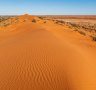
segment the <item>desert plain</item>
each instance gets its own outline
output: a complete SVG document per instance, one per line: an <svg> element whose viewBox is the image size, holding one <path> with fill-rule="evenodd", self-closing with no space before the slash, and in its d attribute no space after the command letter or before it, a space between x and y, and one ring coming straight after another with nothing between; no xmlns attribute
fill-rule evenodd
<svg viewBox="0 0 96 90"><path fill-rule="evenodd" d="M0 19L0 90L96 90L96 16L34 16L26 14L25 15L17 16L1 16Z"/></svg>

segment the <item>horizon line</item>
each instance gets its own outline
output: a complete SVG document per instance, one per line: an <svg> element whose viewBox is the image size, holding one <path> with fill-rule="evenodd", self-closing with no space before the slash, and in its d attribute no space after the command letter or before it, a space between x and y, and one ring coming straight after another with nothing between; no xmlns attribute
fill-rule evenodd
<svg viewBox="0 0 96 90"><path fill-rule="evenodd" d="M37 15L33 14L29 14L27 15L40 16L96 16L96 14L47 14L49 15L45 14L39 14ZM26 15L24 14L0 14L0 16L15 16L22 15Z"/></svg>

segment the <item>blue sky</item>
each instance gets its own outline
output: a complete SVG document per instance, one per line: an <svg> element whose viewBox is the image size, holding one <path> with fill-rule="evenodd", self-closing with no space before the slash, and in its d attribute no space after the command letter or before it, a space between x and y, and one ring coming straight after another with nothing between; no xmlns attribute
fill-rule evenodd
<svg viewBox="0 0 96 90"><path fill-rule="evenodd" d="M96 0L0 0L0 15L12 15L12 14L14 15L23 14L27 13L35 15L96 15Z"/></svg>

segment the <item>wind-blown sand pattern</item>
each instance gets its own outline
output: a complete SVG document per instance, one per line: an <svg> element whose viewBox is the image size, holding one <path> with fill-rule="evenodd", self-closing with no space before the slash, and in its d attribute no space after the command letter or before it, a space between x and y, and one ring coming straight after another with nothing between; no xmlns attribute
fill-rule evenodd
<svg viewBox="0 0 96 90"><path fill-rule="evenodd" d="M96 90L96 57L95 53L96 51L96 47L95 43L90 40L90 39L83 36L76 32L72 32L72 31L67 29L67 26L61 26L53 24L54 23L50 21L45 24L41 22L44 22L41 20L36 23L29 21L34 18L34 17L28 16L24 15L26 16L20 16L18 20L20 20L15 24L9 25L9 26L2 29L3 30L0 34L0 90ZM38 19L39 20L40 19L36 17L35 16L36 20ZM21 22L25 20L27 21L23 22ZM15 17L13 20L14 21Z"/></svg>

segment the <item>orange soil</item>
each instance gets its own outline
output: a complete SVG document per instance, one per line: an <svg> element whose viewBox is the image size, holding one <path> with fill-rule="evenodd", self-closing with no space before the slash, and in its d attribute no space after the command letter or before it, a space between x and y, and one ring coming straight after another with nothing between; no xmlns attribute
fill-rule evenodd
<svg viewBox="0 0 96 90"><path fill-rule="evenodd" d="M87 37L83 36L76 32L74 32L67 27L68 26L63 26L57 25L50 21L46 21L48 22L45 24L41 22L43 22L42 20L37 23L34 23L30 22L31 16L27 16L25 14L25 18L24 16L20 16L19 21L19 23L11 25L5 28L3 28L4 32L0 32L0 90L96 90L96 54L95 56L96 51L96 47L95 42L93 42ZM20 21L24 20L27 17L28 17L26 22L24 22L20 23Z"/></svg>

